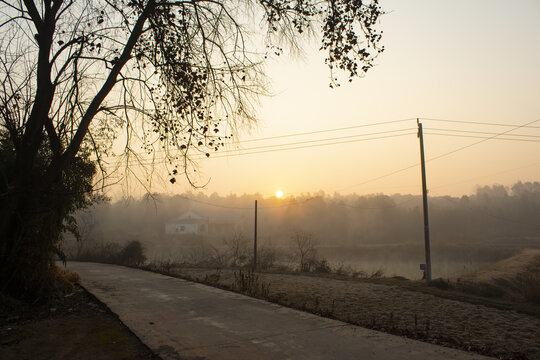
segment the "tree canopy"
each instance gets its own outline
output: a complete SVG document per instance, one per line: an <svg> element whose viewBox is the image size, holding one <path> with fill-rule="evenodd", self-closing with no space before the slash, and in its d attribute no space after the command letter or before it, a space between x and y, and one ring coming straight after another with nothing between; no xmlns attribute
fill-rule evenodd
<svg viewBox="0 0 540 360"><path fill-rule="evenodd" d="M178 150L170 160L172 164L184 170L189 161L189 150L195 150L205 155L217 150L243 121L254 119L253 98L264 92L264 76L261 65L260 47L253 46L249 26L258 17L264 25L266 54L281 54L283 44L296 44L297 35L321 29L321 50L327 52L326 62L331 70L331 85L337 84L336 70L340 70L350 78L360 75L373 66L373 59L383 49L379 45L381 34L374 29L381 12L377 1L342 0L330 1L249 0L239 1L147 1L75 0L39 1L26 0L18 2L2 1L0 52L2 88L2 126L7 130L23 162L30 165L45 136L48 140L54 158L44 179L45 184L52 182L85 144L99 154L106 150L121 128L125 128L130 138L137 138L152 152L155 144L167 150Z"/></svg>
<svg viewBox="0 0 540 360"><path fill-rule="evenodd" d="M126 138L125 155L137 155L130 145L137 141L149 154L158 149L166 153L172 183L177 174L188 173L194 153L207 156L220 149L244 122L254 120L254 100L266 90L262 65L265 57L279 55L285 47L296 46L300 34L320 32L321 50L325 52L331 76L330 86L338 85L339 71L349 80L371 69L375 58L383 49L379 44L382 34L375 28L382 11L377 0L242 0L0 0L0 127L5 145L14 155L9 174L4 159L1 168L3 183L2 228L2 262L15 255L13 246L25 233L25 224L31 216L30 204L44 199L43 194L52 194L81 153L92 154L98 165L120 133L124 132ZM253 28L262 26L264 34L253 34ZM263 46L253 45L256 40L263 40Z"/></svg>

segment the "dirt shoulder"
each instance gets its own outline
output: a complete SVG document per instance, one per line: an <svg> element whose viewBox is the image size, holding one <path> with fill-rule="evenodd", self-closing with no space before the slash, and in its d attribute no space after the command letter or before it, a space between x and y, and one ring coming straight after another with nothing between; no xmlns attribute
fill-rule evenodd
<svg viewBox="0 0 540 360"><path fill-rule="evenodd" d="M419 291L410 290L405 286L377 283L355 279L339 279L327 277L264 273L253 274L243 271L189 268L176 268L168 270L173 274L185 278L243 292L281 304L361 326L451 347L463 349L497 357L503 359L540 359L540 317L519 313L513 310L509 310L478 304L478 298L474 303L450 299Z"/></svg>
<svg viewBox="0 0 540 360"><path fill-rule="evenodd" d="M73 292L61 296L47 305L35 306L22 305L4 301L0 302L0 358L4 360L57 359L89 360L98 359L111 360L116 359L159 360L131 331L120 322L118 318L92 296L79 286L75 286Z"/></svg>

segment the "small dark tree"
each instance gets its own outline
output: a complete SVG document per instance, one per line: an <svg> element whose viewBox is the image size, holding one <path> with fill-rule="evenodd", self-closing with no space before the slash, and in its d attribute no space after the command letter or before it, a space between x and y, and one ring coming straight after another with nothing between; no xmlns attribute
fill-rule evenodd
<svg viewBox="0 0 540 360"><path fill-rule="evenodd" d="M146 261L146 257L144 254L144 250L141 242L137 240L131 241L123 247L118 256L118 262L123 265L132 266L137 266L142 265Z"/></svg>
<svg viewBox="0 0 540 360"><path fill-rule="evenodd" d="M207 157L222 146L237 126L254 119L253 100L265 91L261 62L267 54L280 53L283 42L295 45L296 34L313 31L313 23L322 25L321 49L327 52L326 62L331 70L331 87L338 83L335 70L344 71L349 78L362 74L372 67L374 57L383 49L378 46L381 35L373 28L382 14L377 0L246 0L242 2L223 0L132 0L1 0L0 5L0 128L6 135L6 146L12 151L13 159L3 167L2 201L0 207L0 280L2 290L19 293L31 292L42 281L25 276L29 273L44 273L54 251L37 240L45 236L56 236L57 231L45 233L40 230L44 213L36 214L34 208L45 209L51 204L54 209L46 214L54 224L61 223L67 213L56 209L62 201L54 199L66 188L77 185L68 181L81 175L89 157L80 155L82 149L90 149L98 166L121 129L126 133L126 142L123 160L128 163L139 155L131 149L141 147L151 155L157 147L168 165L171 183L179 172L190 177L195 153ZM266 54L248 47L249 26L254 27L254 17L261 17L266 26ZM35 251L43 254L42 260L35 259L24 264L19 261Z"/></svg>
<svg viewBox="0 0 540 360"><path fill-rule="evenodd" d="M300 231L297 231L292 237L293 244L294 248L294 255L298 262L300 271L305 272L310 272L317 263L317 255L316 244L313 238L313 234Z"/></svg>
<svg viewBox="0 0 540 360"><path fill-rule="evenodd" d="M241 266L245 266L249 262L250 258L249 259L250 254L248 246L248 242L244 235L240 233L236 233L231 237L223 241L226 247L227 256L229 261L229 265L233 267Z"/></svg>

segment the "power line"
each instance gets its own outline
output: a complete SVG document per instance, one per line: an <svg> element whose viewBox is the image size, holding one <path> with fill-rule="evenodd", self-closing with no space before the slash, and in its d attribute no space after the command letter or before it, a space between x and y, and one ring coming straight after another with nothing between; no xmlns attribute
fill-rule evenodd
<svg viewBox="0 0 540 360"><path fill-rule="evenodd" d="M465 135L451 134L437 133L427 132L426 135L444 136L453 137L466 138L487 139L492 139L506 141L528 142L536 142L536 143L540 142L540 139L536 140L532 139L527 139L507 138L503 138L499 137L495 138L491 137L474 135Z"/></svg>
<svg viewBox="0 0 540 360"><path fill-rule="evenodd" d="M288 146L305 144L326 141L330 141L361 137L393 133L407 131L411 131L415 128L409 128L405 129L390 130L379 132L363 134L350 135L338 137L309 140L290 143L278 144L260 146L249 148L243 149L239 149L227 150L225 153L240 151L246 151L262 149L283 146Z"/></svg>
<svg viewBox="0 0 540 360"><path fill-rule="evenodd" d="M373 137L364 139L359 139L343 141L337 141L325 143L279 148L279 147L295 145L295 143L271 145L246 149L240 150L231 150L219 153L217 156L211 156L208 158L212 159L234 156L240 156L257 154L301 149L350 143L375 140L398 137L407 136L414 133L410 132L407 133ZM169 159L161 159L163 160L148 162L139 162L140 165L160 164L169 163ZM331 139L323 139L319 140L314 140L296 143L297 144L305 144L315 142L328 141ZM202 160L207 158L206 156L196 156L189 159L194 160ZM402 129L381 133L388 133L400 131L409 131L412 129ZM341 138L344 139L351 136L346 136ZM256 150L259 148L263 149L265 150ZM360 136L367 136L365 135L357 135ZM257 151L250 151L255 150Z"/></svg>
<svg viewBox="0 0 540 360"><path fill-rule="evenodd" d="M536 162L530 164L505 170L490 174L467 179L457 182L430 187L432 189L437 189L443 187L451 186L456 184L465 183L470 181L488 177L514 171L534 166L540 165L540 162Z"/></svg>
<svg viewBox="0 0 540 360"><path fill-rule="evenodd" d="M481 140L473 143L453 150L442 154L430 159L426 160L426 162L430 162L441 158L462 150L466 149L484 142L497 137L508 133L517 129L527 127L531 124L540 121L540 118L522 125L516 126L509 130L505 131L501 133L497 133L490 137L484 138ZM420 165L420 162L412 165L393 171L377 177L369 179L363 182L337 190L340 191L362 185L388 177L393 175L410 169L416 167ZM444 119L440 121L445 121Z"/></svg>
<svg viewBox="0 0 540 360"><path fill-rule="evenodd" d="M385 174L374 178L369 179L363 182L343 188L342 188L336 191L340 191L366 184L375 181L379 180L383 178L388 177L393 175L410 169L416 167L420 165L420 163L416 163L416 164L411 165Z"/></svg>
<svg viewBox="0 0 540 360"><path fill-rule="evenodd" d="M412 129L399 129L367 134L351 135L331 138L311 140L282 144L276 144L236 150L230 150L217 156L213 156L210 158L217 158L231 156L249 155L281 151L292 150L349 143L382 139L410 135L409 133L389 135L343 141L333 141L358 137L362 137L383 134L387 134L404 131L409 131ZM480 138L481 140L442 154L427 160L428 162L433 161L492 139L538 142L534 140L524 139L498 138L520 128L540 128L537 126L529 126L534 123L540 121L540 118L522 125L516 126L505 124L436 119L422 118L426 120L457 123L487 125L512 127L512 129L499 133L480 132L450 129L433 129L440 131L448 131L466 133L473 133L494 134L487 137L432 133L431 135L466 137ZM410 121L410 119L397 120L347 127L284 135L258 139L247 140L243 142L266 140L296 136L309 135L319 133L371 126ZM338 190L338 191L366 184L407 170L416 167L420 163L416 163L354 185ZM139 162L140 165L160 164L171 163L172 159L164 159L160 161L150 162ZM539 137L534 135L510 134L508 136L535 137ZM190 158L193 160L200 160L205 158L205 156ZM334 142L319 143L325 141L332 141Z"/></svg>
<svg viewBox="0 0 540 360"><path fill-rule="evenodd" d="M539 121L540 121L540 119L537 119L532 121L525 124L513 127L513 128L503 132L494 135L473 143L456 149L427 160L429 162L433 161L457 152L471 147L482 143L500 136L507 134L513 131L518 129L523 128Z"/></svg>
<svg viewBox="0 0 540 360"><path fill-rule="evenodd" d="M379 122L352 126L312 131L308 132L294 133L254 139L241 140L245 143L301 136L340 131L398 123L414 120L413 118L403 119ZM384 132L380 132L369 134L347 135L349 136L310 140L299 142L280 144L276 144L244 149L233 149L220 152L218 156L211 156L211 158L219 158L224 157L229 154L240 155L247 155L263 153L258 151L254 152L249 152L240 154L241 151L249 151L258 149L278 147L318 142L336 140L356 137L395 132L404 131L407 129L391 130ZM478 122L429 118L420 118L425 120L476 125L501 126L514 127L514 125L498 123ZM435 130L462 132L468 132L463 130L445 129L437 129ZM303 148L305 147L293 147L289 149L272 150L275 151L294 150ZM194 157L193 160L201 160L206 158L206 156ZM536 128L540 129L538 126L529 126L525 125L520 127L527 128ZM329 144L320 144L320 146L339 144L339 142ZM531 137L533 135L510 135L513 136L527 136ZM497 133L479 132L478 133L495 134ZM471 130L470 133L476 133ZM436 136L441 134L432 134ZM503 140L510 140L508 139L500 139Z"/></svg>
<svg viewBox="0 0 540 360"><path fill-rule="evenodd" d="M477 131L465 130L459 129L437 128L431 128L427 127L423 129L426 130L432 130L437 131L454 132L461 133L474 134L495 135L499 134L497 132ZM540 135L517 134L508 134L508 136L521 137L540 138Z"/></svg>
<svg viewBox="0 0 540 360"><path fill-rule="evenodd" d="M300 146L296 146L285 148L276 148L274 147L289 146L299 144L304 144L325 141L331 141L332 139L313 140L294 143L270 145L266 146L245 149L237 150L231 150L231 151L222 153L218 156L212 158L217 158L229 156L246 155L257 154L269 152L292 150L324 146L343 144L356 142L376 140L410 135L413 133L409 133L397 134L384 136L380 136L369 138L344 141L337 141L333 142ZM338 137L333 139L342 139L361 136L370 136L376 134L389 133L403 131L411 131L412 129L401 129L392 131L362 135ZM260 148L268 150L256 151L252 151ZM241 152L243 151L251 151L251 152Z"/></svg>
<svg viewBox="0 0 540 360"><path fill-rule="evenodd" d="M377 135L388 134L416 130L413 128L406 128L402 129L390 130L371 133L351 135L336 137L308 140L279 144L271 144L242 149L231 149L219 152L219 156L229 154L233 154L244 151L248 151L264 149L269 149L281 147L316 143L320 142L340 140ZM383 137L378 137L363 139L358 139L353 141L339 142L339 141L326 144L318 144L321 146L360 141L366 141L389 137L393 136L385 136ZM193 160L207 158L204 156L193 158ZM108 156L114 158L124 156L122 155L117 155L115 156ZM290 149L298 149L304 147L294 147ZM398 134L394 136L409 135L407 134ZM288 149L279 149L282 150L290 150ZM288 134L283 137L289 136Z"/></svg>
<svg viewBox="0 0 540 360"><path fill-rule="evenodd" d="M406 133L404 134L399 134L362 139L351 140L347 141L342 141L320 144L316 144L286 148L278 149L271 149L272 145L268 146L271 148L266 150L229 154L224 154L220 156L216 156L211 158L217 158L229 156L251 155L254 154L265 153L279 151L291 150L331 145L373 140L402 136L411 134ZM540 121L540 118L522 125L515 126L511 129L500 133L495 133L494 135L487 137L483 137L482 140L478 141L426 160L426 162L430 162L452 154L479 144L506 134L521 128L529 127L530 124ZM382 179L410 169L418 166L419 162L414 164L410 165L374 178L369 179L363 182L337 190L340 191L362 185ZM382 133L387 133L408 130L406 129L384 132ZM192 160L199 160L204 158L195 158ZM158 162L159 163L166 163L166 161ZM283 145L273 145L274 146L285 146Z"/></svg>
<svg viewBox="0 0 540 360"><path fill-rule="evenodd" d="M327 138L310 140L281 144L272 144L243 149L233 149L219 152L219 156L211 156L211 158L217 158L224 157L229 154L240 155L246 155L262 153L263 152L251 150L267 149L327 141L331 141L357 137L362 137L404 131L409 129L399 129L365 134L350 135L339 137ZM374 126L378 126L409 121L413 118L405 119L371 123L360 125L298 133L287 134L275 136L256 139L249 139L241 141L244 143L291 137L309 135L353 129ZM474 122L455 120L449 120L429 118L421 118L427 120L445 122L468 124L488 125L503 126L516 128L514 125L496 123L478 122ZM480 133L498 136L502 135L500 133L468 131L463 130L431 128L428 130L446 131L468 133ZM530 135L516 134L509 136L524 137L540 137L540 136ZM293 147L289 149L277 149L272 151L294 150L303 148L305 147ZM320 144L320 146L331 145L348 142L334 142L327 144ZM523 125L517 128L539 128L539 127ZM191 159L196 160L204 159L207 157L203 155ZM364 140L374 140L379 139L379 137ZM443 134L432 133L432 135L441 135ZM504 138L500 140L511 140ZM121 157L119 156L108 156L111 157ZM365 139L360 139L357 141L362 141ZM484 138L489 139L490 137Z"/></svg>
<svg viewBox="0 0 540 360"><path fill-rule="evenodd" d="M457 123L473 125L480 125L497 126L510 127L514 127L517 125L509 124L499 123L479 122L471 121L453 120L447 119L425 118L420 118L420 120L424 120L440 122ZM531 126L525 125L519 127L527 128L531 128L540 129L540 126Z"/></svg>
<svg viewBox="0 0 540 360"><path fill-rule="evenodd" d="M323 133L332 132L355 129L360 128L377 126L403 122L414 120L412 117L407 119L403 119L380 122L344 127L313 131L309 132L296 133L280 135L262 138L241 140L242 143L246 143L253 142L292 137L310 135ZM364 134L350 135L341 137L331 138L327 138L305 141L308 142L313 142L347 138L363 136L367 136L375 134L379 134L403 131L408 129L402 129L400 130L392 130L381 132L374 133L370 134ZM233 149L222 152L219 153L222 154L236 151L240 151ZM287 144L275 144L273 145L266 145L269 146L284 146ZM245 150L250 150L254 148L245 149ZM111 157L119 157L117 156L108 156ZM295 142L290 144L296 144ZM161 150L158 152L162 152Z"/></svg>
<svg viewBox="0 0 540 360"><path fill-rule="evenodd" d="M366 127L377 126L416 120L416 118L406 118L408 119L403 119L380 122L344 127L320 130L313 131L307 132L295 133L273 136L261 138L242 140L243 143L269 140L290 137L310 135L329 132L333 132L347 130L356 129ZM497 126L514 127L515 125L510 124L498 123L480 122L456 120L452 120L429 118L420 118L421 120L425 120L441 122L457 123L473 125L482 125ZM531 128L540 129L540 126L524 126L524 128Z"/></svg>
<svg viewBox="0 0 540 360"><path fill-rule="evenodd" d="M300 141L280 144L271 144L242 149L232 149L219 152L219 156L229 154L234 154L239 152L263 149L270 149L279 147L299 145L330 141L340 140L377 135L388 134L406 131L416 130L413 128L407 128L403 129L389 130L363 134L348 135L335 137ZM364 141L375 140L383 138L391 137L393 136L384 136L382 137L377 137L365 139L360 139L352 141L339 142L334 142L326 144L319 144L320 146L340 144L341 143L346 143L358 141ZM356 127L372 126L382 124L400 122L406 120L397 120L393 121L390 121L357 126ZM316 131L311 133L316 133L330 131L336 131L342 129L349 129L347 128L339 128L341 129L336 129ZM275 151L288 150L294 150L304 148L302 147L294 147L289 149L280 149ZM295 136L299 134L292 134L275 137L274 138ZM124 155L112 155L107 158L114 158L121 157ZM205 155L191 159L198 160L206 158ZM245 140L244 142L257 141L262 139ZM399 134L395 136L409 135L407 134ZM261 152L253 152L255 155ZM140 155L140 153L135 153L135 155ZM269 137L264 139L270 139ZM306 147L312 147L311 145ZM216 158L214 155L212 158Z"/></svg>
<svg viewBox="0 0 540 360"><path fill-rule="evenodd" d="M372 123L359 125L346 127L337 128L329 129L298 133L287 134L274 136L262 138L242 140L243 143L249 142L262 141L283 138L308 135L323 133L339 131L348 130L366 127L385 125L395 123L410 121L416 119L410 118L407 119L404 119Z"/></svg>

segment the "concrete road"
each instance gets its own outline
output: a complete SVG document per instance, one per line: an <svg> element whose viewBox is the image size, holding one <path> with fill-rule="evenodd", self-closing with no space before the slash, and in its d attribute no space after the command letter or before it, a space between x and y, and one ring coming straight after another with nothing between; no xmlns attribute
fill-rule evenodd
<svg viewBox="0 0 540 360"><path fill-rule="evenodd" d="M232 359L236 360L249 359L311 359L377 359L381 360L428 359L488 359L481 356L378 332L294 310L253 298L191 282L154 273L112 265L70 262L68 268L79 273L83 286L111 309L144 343L165 360L172 359L198 360L207 359Z"/></svg>

